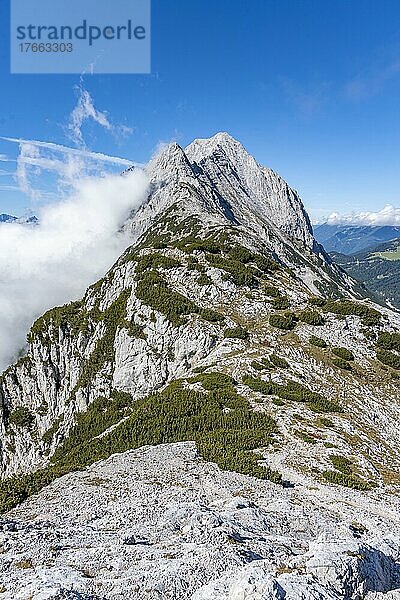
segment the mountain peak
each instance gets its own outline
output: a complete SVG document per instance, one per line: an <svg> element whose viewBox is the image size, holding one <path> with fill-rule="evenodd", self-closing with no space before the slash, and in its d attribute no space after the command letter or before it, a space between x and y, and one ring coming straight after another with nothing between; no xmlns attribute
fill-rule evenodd
<svg viewBox="0 0 400 600"><path fill-rule="evenodd" d="M0 215L0 223L8 223L13 222L17 220L17 217L7 214L3 214L5 213L1 214Z"/></svg>
<svg viewBox="0 0 400 600"><path fill-rule="evenodd" d="M252 216L250 220L254 220L258 223L265 220L286 234L292 239L308 247L312 247L314 243L310 221L302 202L296 191L291 189L287 183L271 169L260 165L241 143L225 132L221 132L208 139L197 139L188 146L185 151L190 162L197 165L201 169L224 196L229 194L229 201L234 212L238 210Z"/></svg>
<svg viewBox="0 0 400 600"><path fill-rule="evenodd" d="M196 161L196 156L200 158L211 154L218 148L223 150L229 153L234 148L242 151L247 152L241 143L226 132L219 132L209 138L200 138L196 139L187 146L185 150L186 154Z"/></svg>
<svg viewBox="0 0 400 600"><path fill-rule="evenodd" d="M287 243L311 250L316 246L309 218L296 191L291 189L284 180L270 169L260 165L241 143L225 132L220 132L210 138L195 140L184 149L175 142L163 146L146 167L150 180L150 193L148 199L126 225L135 240L173 205L180 206L180 214L197 214L204 224L209 221L223 225L239 225L256 234L260 240L280 239L279 248Z"/></svg>

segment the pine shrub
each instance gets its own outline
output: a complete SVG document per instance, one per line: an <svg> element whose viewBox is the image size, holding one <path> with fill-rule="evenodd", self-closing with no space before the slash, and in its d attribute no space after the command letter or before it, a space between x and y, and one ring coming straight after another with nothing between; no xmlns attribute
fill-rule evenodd
<svg viewBox="0 0 400 600"><path fill-rule="evenodd" d="M276 328L289 331L294 329L297 323L297 319L293 312L287 312L284 314L273 314L269 317L269 321L270 325Z"/></svg>
<svg viewBox="0 0 400 600"><path fill-rule="evenodd" d="M319 312L315 311L307 310L302 310L298 315L299 320L307 324L316 326L320 326L324 325L325 321L323 317Z"/></svg>
<svg viewBox="0 0 400 600"><path fill-rule="evenodd" d="M309 339L309 343L314 346L321 348L327 348L327 344L326 341L319 337L312 335Z"/></svg>
<svg viewBox="0 0 400 600"><path fill-rule="evenodd" d="M349 350L343 347L335 347L333 348L332 349L332 353L336 356L344 360L349 361L353 361L354 359L354 354Z"/></svg>
<svg viewBox="0 0 400 600"><path fill-rule="evenodd" d="M35 422L35 418L31 411L26 407L22 406L15 409L10 413L8 421L9 421L9 424L22 428L31 429Z"/></svg>
<svg viewBox="0 0 400 600"><path fill-rule="evenodd" d="M223 334L224 338L241 339L245 340L249 337L249 333L244 328L240 327L235 327L233 328L229 328L225 329Z"/></svg>

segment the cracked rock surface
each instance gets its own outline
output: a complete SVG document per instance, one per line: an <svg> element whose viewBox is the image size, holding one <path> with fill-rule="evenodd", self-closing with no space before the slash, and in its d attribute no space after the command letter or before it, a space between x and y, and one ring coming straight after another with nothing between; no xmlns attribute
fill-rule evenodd
<svg viewBox="0 0 400 600"><path fill-rule="evenodd" d="M255 600L284 599L392 599L400 597L400 535L399 498L383 499L381 491L361 492L318 485L305 477L288 489L241 475L222 471L198 457L194 443L189 442L143 448L113 456L82 471L65 475L1 519L1 560L2 598L13 600L70 598L93 599Z"/></svg>

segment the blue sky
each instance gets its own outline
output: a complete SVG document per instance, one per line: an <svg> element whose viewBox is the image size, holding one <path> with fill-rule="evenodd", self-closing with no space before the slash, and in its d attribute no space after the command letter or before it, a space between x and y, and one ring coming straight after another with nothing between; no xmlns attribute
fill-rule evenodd
<svg viewBox="0 0 400 600"><path fill-rule="evenodd" d="M84 77L83 84L98 111L106 112L110 123L116 124L113 133L90 120L82 124L87 149L144 163L161 142L175 140L184 146L197 137L207 137L223 129L238 138L259 161L279 172L300 194L314 219L333 212L378 211L386 204L400 205L399 131L400 119L400 3L396 0L249 0L206 0L200 2L152 0L152 75L97 75ZM68 135L68 120L79 96L79 75L9 75L8 2L1 2L0 91L0 136L49 142L76 147ZM16 143L0 142L0 212L20 214L26 209L35 210L38 201L18 191L14 175L17 163L4 161L19 154ZM46 184L50 189L54 182L49 175Z"/></svg>

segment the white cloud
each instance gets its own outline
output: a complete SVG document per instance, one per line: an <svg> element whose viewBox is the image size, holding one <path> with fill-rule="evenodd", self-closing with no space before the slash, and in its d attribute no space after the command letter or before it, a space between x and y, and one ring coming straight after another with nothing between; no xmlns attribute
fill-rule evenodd
<svg viewBox="0 0 400 600"><path fill-rule="evenodd" d="M36 227L18 224L0 224L0 350L0 367L5 368L24 344L26 333L34 319L51 307L81 297L87 286L98 279L113 263L129 243L121 233L117 233L131 210L137 208L146 197L147 179L141 169L122 176L113 174L103 178L91 178L80 181L72 195L64 201L45 206L39 213L40 222Z"/></svg>
<svg viewBox="0 0 400 600"><path fill-rule="evenodd" d="M85 144L82 132L82 126L86 121L91 120L108 131L116 137L125 137L133 132L132 128L122 125L116 125L111 123L107 114L97 109L89 92L81 86L78 88L79 94L77 104L71 113L68 125L67 127L70 139L78 146L85 147Z"/></svg>
<svg viewBox="0 0 400 600"><path fill-rule="evenodd" d="M130 160L119 157L110 156L102 153L93 152L88 150L78 149L50 142L46 142L35 140L27 140L20 138L0 137L0 139L11 142L20 143L31 144L39 148L43 148L56 151L66 155L78 156L83 158L92 159L101 162L129 166L136 164L140 167L139 163L134 163Z"/></svg>
<svg viewBox="0 0 400 600"><path fill-rule="evenodd" d="M19 144L19 154L17 158L17 166L15 176L21 190L31 198L37 201L49 195L42 191L42 176L46 171L57 175L56 194L62 195L74 188L75 184L84 177L107 175L111 169L124 169L133 165L141 166L126 159L94 152L84 149L77 149L49 142L17 138L1 137L2 140Z"/></svg>
<svg viewBox="0 0 400 600"><path fill-rule="evenodd" d="M400 208L388 204L381 210L376 212L368 211L348 214L350 215L342 215L336 212L331 213L326 220L327 223L333 225L360 225L378 226L391 225L400 226Z"/></svg>
<svg viewBox="0 0 400 600"><path fill-rule="evenodd" d="M0 184L0 191L13 192L19 192L20 190L19 186L14 185Z"/></svg>

